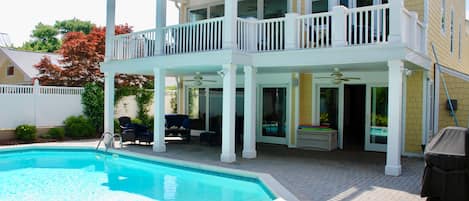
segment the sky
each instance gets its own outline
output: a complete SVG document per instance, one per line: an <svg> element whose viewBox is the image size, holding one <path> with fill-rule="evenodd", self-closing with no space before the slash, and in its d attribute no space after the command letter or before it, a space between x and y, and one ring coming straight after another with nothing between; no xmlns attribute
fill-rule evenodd
<svg viewBox="0 0 469 201"><path fill-rule="evenodd" d="M30 39L30 35L36 24L40 22L52 25L58 20L63 20L75 18L82 20L90 21L95 24L100 26L104 26L106 22L106 0L2 0L1 4L2 11L0 11L0 33L7 33L10 37L12 43L16 46L20 46ZM122 24L127 23L134 27L134 31L150 29L155 28L156 0L116 0L116 24ZM178 24L178 10L172 2L168 0L167 7L167 25Z"/></svg>
<svg viewBox="0 0 469 201"><path fill-rule="evenodd" d="M90 21L98 25L104 26L106 22L106 0L2 0L2 11L0 11L0 33L8 33L14 46L20 46L30 39L30 35L35 25L40 22L53 25L56 20L63 20L75 18ZM116 24L122 24L127 23L134 27L134 31L137 31L155 28L155 20L156 0L116 0ZM168 1L167 7L167 25L178 24L178 10L171 1ZM469 0L466 0L466 18L469 19Z"/></svg>

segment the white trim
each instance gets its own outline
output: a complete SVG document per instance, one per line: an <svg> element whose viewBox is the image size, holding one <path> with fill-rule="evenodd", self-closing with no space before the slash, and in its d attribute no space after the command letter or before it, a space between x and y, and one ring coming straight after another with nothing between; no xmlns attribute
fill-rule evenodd
<svg viewBox="0 0 469 201"><path fill-rule="evenodd" d="M402 109L401 116L402 114L401 123L401 133L402 137L401 154L405 152L406 138L406 120L407 102L407 83L408 75L407 77L404 73L402 85Z"/></svg>
<svg viewBox="0 0 469 201"><path fill-rule="evenodd" d="M291 90L291 81L286 83L270 84L257 84L257 96L258 97L257 104L261 107L257 107L257 113L258 111L257 120L257 134L256 138L258 142L262 142L276 144L280 144L289 145L290 141L289 139L291 135L291 118L292 114L291 109L291 101L292 95ZM276 137L262 136L262 121L263 109L262 105L263 97L263 92L262 94L264 88L284 88L287 90L286 93L286 130L284 138Z"/></svg>
<svg viewBox="0 0 469 201"><path fill-rule="evenodd" d="M433 108L434 106L433 125L433 135L437 133L439 130L439 107L440 89L440 68L437 67L438 64L435 64L434 77L434 94L433 99L434 97L434 103Z"/></svg>
<svg viewBox="0 0 469 201"><path fill-rule="evenodd" d="M460 78L458 79L462 79L466 81L469 81L469 75L452 69L445 67L441 65L440 64L441 70L441 72L443 72L455 77Z"/></svg>
<svg viewBox="0 0 469 201"><path fill-rule="evenodd" d="M295 148L297 144L297 129L299 125L299 120L300 114L299 116L300 92L299 88L300 84L300 73L295 73L295 77L296 81L294 79L293 84L294 82L293 87L295 91L295 103L294 114L295 118L294 127L294 138L295 144L289 143L289 147ZM296 82L296 86L295 84Z"/></svg>
<svg viewBox="0 0 469 201"><path fill-rule="evenodd" d="M429 102L428 97L428 81L427 79L428 75L428 71L423 71L422 76L422 124L421 143L422 145L426 144L428 129L428 106Z"/></svg>

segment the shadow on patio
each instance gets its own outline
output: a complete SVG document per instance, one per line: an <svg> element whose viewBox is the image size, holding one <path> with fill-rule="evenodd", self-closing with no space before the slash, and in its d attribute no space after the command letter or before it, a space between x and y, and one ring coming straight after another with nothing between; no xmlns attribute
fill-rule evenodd
<svg viewBox="0 0 469 201"><path fill-rule="evenodd" d="M379 200L402 201L422 200L419 195L424 164L423 159L415 158L402 158L403 174L399 177L384 176L385 157L384 153L340 151L327 152L293 149L289 149L284 146L268 144L257 144L258 158L249 160L241 158L241 147L237 147L237 162L230 164L219 162L221 147L211 147L207 145L200 145L196 138L191 144L173 143L167 143L167 153L153 153L150 145L140 145L126 144L124 149L131 151L182 160L257 172L268 173L294 194L301 200L322 201L329 200L340 201L363 200Z"/></svg>

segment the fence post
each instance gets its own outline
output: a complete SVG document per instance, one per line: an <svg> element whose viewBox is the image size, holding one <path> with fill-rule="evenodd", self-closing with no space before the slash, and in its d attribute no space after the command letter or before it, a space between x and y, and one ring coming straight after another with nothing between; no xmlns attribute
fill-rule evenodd
<svg viewBox="0 0 469 201"><path fill-rule="evenodd" d="M331 20L332 24L331 28L332 40L332 47L342 47L346 46L347 43L346 38L347 35L346 30L346 23L347 15L346 17L347 9L347 8L343 6L334 6L332 12L332 18Z"/></svg>
<svg viewBox="0 0 469 201"><path fill-rule="evenodd" d="M300 15L297 13L289 13L285 14L285 49L296 49L298 48L296 42L297 44L298 32L298 28L296 27L296 23L297 17Z"/></svg>
<svg viewBox="0 0 469 201"><path fill-rule="evenodd" d="M402 35L402 31L404 31L403 26L404 19L403 18L404 0L392 0L394 1L390 1L389 6L389 40L388 38L389 43L398 43L396 44L402 43L403 40Z"/></svg>
<svg viewBox="0 0 469 201"><path fill-rule="evenodd" d="M38 103L40 92L40 87L39 80L35 79L34 82L32 94L33 96L33 110L34 120L34 124L37 128L39 126L38 123L38 116L37 118L38 110Z"/></svg>

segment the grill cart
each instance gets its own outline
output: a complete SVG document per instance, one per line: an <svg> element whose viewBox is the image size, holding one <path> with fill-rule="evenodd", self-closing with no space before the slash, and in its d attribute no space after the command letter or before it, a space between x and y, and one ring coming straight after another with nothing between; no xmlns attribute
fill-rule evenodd
<svg viewBox="0 0 469 201"><path fill-rule="evenodd" d="M432 139L425 149L425 158L426 166L424 171L421 195L423 197L427 197L428 201L469 201L469 131L467 128L455 127L448 127L440 131L440 133Z"/></svg>

